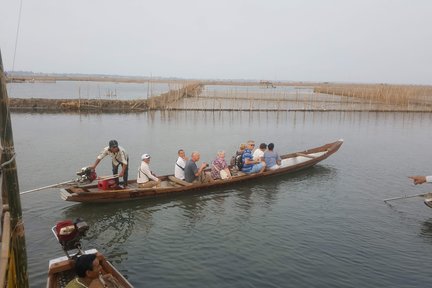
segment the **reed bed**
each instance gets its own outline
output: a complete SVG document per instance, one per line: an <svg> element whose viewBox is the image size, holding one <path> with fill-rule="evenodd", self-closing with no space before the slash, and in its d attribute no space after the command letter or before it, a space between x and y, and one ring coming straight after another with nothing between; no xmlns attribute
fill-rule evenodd
<svg viewBox="0 0 432 288"><path fill-rule="evenodd" d="M158 95L152 96L147 99L129 100L112 99L116 97L106 97L111 99L65 99L11 99L11 109L17 109L109 112L114 111L123 112L137 112L151 110L240 111L381 111L432 112L432 86L373 84L335 84L331 83L319 84L286 83L270 82L224 82L176 81L169 84L169 91ZM148 91L147 95L152 95L152 91ZM151 89L150 84L147 89Z"/></svg>
<svg viewBox="0 0 432 288"><path fill-rule="evenodd" d="M221 85L205 85L201 92L194 97L182 99L170 104L170 109L185 110L194 110L227 111L231 110L254 111L411 111L432 112L432 86L398 85L375 84L377 85L345 84L340 85L330 84L311 86L293 86L285 85L281 86L259 85L255 83L250 85L229 85L225 83Z"/></svg>
<svg viewBox="0 0 432 288"><path fill-rule="evenodd" d="M153 110L163 110L170 109L170 104L177 102L183 98L188 97L197 97L200 93L201 95L202 85L198 83L191 83L193 84L188 84L183 87L179 89L171 90L158 96L150 97L147 101L147 105L148 109Z"/></svg>
<svg viewBox="0 0 432 288"><path fill-rule="evenodd" d="M383 111L393 110L400 111L419 111L432 112L432 86L408 85L371 84L326 84L314 88L314 92L326 95L334 95L343 96L346 102L352 102L360 100L364 103L369 103L369 107L375 107L374 110Z"/></svg>

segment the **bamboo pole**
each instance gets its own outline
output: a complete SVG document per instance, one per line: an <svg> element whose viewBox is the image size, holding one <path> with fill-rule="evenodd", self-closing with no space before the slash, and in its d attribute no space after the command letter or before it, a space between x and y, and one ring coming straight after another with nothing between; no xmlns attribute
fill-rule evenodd
<svg viewBox="0 0 432 288"><path fill-rule="evenodd" d="M1 54L0 50L0 135L1 165L2 181L1 185L2 189L2 195L7 194L9 205L11 234L11 255L15 260L15 282L18 287L29 288L27 265L27 257L22 213L19 190L18 178L16 164L11 121L8 106L9 102L6 88L6 84Z"/></svg>
<svg viewBox="0 0 432 288"><path fill-rule="evenodd" d="M427 194L429 193L422 193L420 194L410 195L406 195L398 197L389 198L382 200L385 202L387 202L397 200L410 198L419 197L423 197Z"/></svg>

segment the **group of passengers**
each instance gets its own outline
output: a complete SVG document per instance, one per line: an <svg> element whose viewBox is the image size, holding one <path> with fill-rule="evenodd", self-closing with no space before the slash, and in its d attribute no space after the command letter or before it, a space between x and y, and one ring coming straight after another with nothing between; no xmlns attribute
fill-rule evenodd
<svg viewBox="0 0 432 288"><path fill-rule="evenodd" d="M255 142L251 140L245 144L241 144L238 152L237 150L235 158L241 159L241 164L237 163L238 168L243 172L248 174L255 173L261 173L266 170L274 170L280 168L281 163L281 159L277 152L274 151L274 146L273 142L268 145L262 142L259 147L253 151L255 147Z"/></svg>
<svg viewBox="0 0 432 288"><path fill-rule="evenodd" d="M202 183L212 182L216 180L230 179L232 177L232 173L225 159L225 151L222 150L217 153L216 159L212 162L210 172L204 170L209 165L203 161L199 168L196 163L200 160L200 152L192 152L191 159L187 158L183 149L178 150L178 158L175 164L175 171L174 176L189 183L197 182ZM248 174L264 172L266 169L273 170L280 168L281 160L277 152L274 151L274 146L273 142L268 145L261 143L259 148L254 150L255 146L255 142L251 140L246 143L247 144L241 143L239 149L231 162L233 170L239 170L244 173ZM237 158L242 164L236 165L235 159Z"/></svg>
<svg viewBox="0 0 432 288"><path fill-rule="evenodd" d="M180 149L178 152L178 158L175 164L174 172L174 176L181 181L185 181L189 183L207 183L222 179L229 179L233 176L225 159L225 151L221 150L217 152L216 159L212 162L210 171L205 170L209 166L206 162L202 162L198 169L197 163L200 159L200 153L196 151L192 152L189 160L184 150ZM274 143L267 144L261 143L259 148L255 149L255 142L251 140L245 144L241 144L232 161L231 161L233 172L237 170L247 174L257 173L261 173L266 170L272 170L280 168L281 163L281 159L278 154L274 151ZM124 148L118 145L117 140L110 140L108 146L104 148L98 156L94 164L89 167L94 169L105 156L111 156L112 160L112 169L113 175L117 175L120 164L122 168L115 181L119 184L119 177L123 177L123 187L127 188L129 158ZM143 188L160 187L161 180L150 170L150 161L151 157L148 153L141 156L141 163L138 168L137 183L139 188Z"/></svg>

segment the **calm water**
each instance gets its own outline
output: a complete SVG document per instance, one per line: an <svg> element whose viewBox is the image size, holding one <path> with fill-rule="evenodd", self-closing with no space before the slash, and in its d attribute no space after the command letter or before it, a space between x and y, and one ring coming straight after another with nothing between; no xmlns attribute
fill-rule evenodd
<svg viewBox="0 0 432 288"><path fill-rule="evenodd" d="M178 84L147 82L149 83L130 83L108 82L86 81L58 81L54 82L16 83L8 83L8 95L12 98L25 98L62 99L113 99L120 100L143 99L167 92L172 89L178 89L182 86Z"/></svg>
<svg viewBox="0 0 432 288"><path fill-rule="evenodd" d="M158 174L172 173L178 148L201 151L203 161L213 159L218 148L233 152L238 144L252 138L259 142L275 142L278 152L293 152L317 146L342 138L346 141L339 152L315 167L299 173L204 192L150 200L98 205L73 204L60 199L57 189L50 189L22 196L31 287L45 286L48 259L62 254L49 228L61 219L83 217L91 226L84 244L88 248L96 248L103 252L136 287L427 287L432 281L430 271L432 255L432 210L424 205L420 197L393 202L390 207L381 200L409 193L414 194L429 191L432 186L414 186L407 180L407 175L431 173L432 145L432 114L340 113L249 113L160 112L127 115L88 115L12 114L21 191L73 179L77 170L93 162L100 149L113 137L129 151L131 159L130 173L134 176L142 153L151 153L153 170ZM110 161L106 158L98 168L98 175L109 175Z"/></svg>

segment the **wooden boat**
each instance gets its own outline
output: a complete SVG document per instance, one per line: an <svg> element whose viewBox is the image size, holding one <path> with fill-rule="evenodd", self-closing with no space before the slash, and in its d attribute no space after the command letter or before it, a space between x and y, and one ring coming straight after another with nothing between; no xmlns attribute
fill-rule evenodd
<svg viewBox="0 0 432 288"><path fill-rule="evenodd" d="M208 183L198 183L194 184L183 181L176 178L171 175L160 176L161 182L160 187L146 188L138 188L135 180L130 180L126 189L110 189L104 190L96 184L80 186L72 186L68 188L62 188L60 191L61 198L66 201L99 203L108 202L112 202L162 196L175 194L184 192L230 185L236 183L271 176L291 173L308 168L322 161L338 151L343 143L342 139L322 146L298 152L279 156L282 158L282 167L276 170L271 170L255 174L247 174L239 172L229 179L219 180Z"/></svg>
<svg viewBox="0 0 432 288"><path fill-rule="evenodd" d="M51 229L61 245L66 256L56 258L49 261L47 288L54 288L65 287L72 279L76 277L74 270L75 259L85 254L95 254L102 268L99 279L105 286L103 287L119 287L126 288L133 287L121 273L99 252L95 249L92 249L83 251L81 248L81 237L83 237L88 227L86 223L80 219L77 219L74 223L65 221L59 223L67 224L63 226L66 230L67 235L63 235L65 240L59 240L60 236L56 233L56 228L59 224ZM114 280L104 280L105 276L110 274L109 278ZM76 253L70 254L71 251L76 251ZM72 230L69 229L73 226Z"/></svg>

